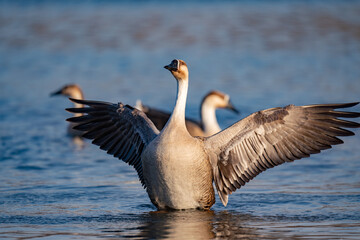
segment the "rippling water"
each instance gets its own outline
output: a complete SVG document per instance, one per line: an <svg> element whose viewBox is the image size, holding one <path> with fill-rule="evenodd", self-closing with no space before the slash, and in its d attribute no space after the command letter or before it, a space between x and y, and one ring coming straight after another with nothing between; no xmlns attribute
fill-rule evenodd
<svg viewBox="0 0 360 240"><path fill-rule="evenodd" d="M228 207L223 207L219 199L210 212L192 211L158 212L151 204L132 168L106 154L88 142L81 146L66 136L66 119L70 115L63 110L71 104L64 98L49 98L49 93L69 82L81 84L87 98L134 104L139 97L147 104L169 110L173 107L176 89L175 80L162 67L174 58L184 59L190 67L190 84L187 114L198 119L200 99L210 90L218 89L229 94L233 102L243 112L240 117L224 110L217 111L222 128L255 111L276 106L355 101L360 100L360 1L293 1L289 3L281 1L266 1L233 3L205 2L168 4L164 1L140 4L92 1L83 3L30 1L31 3L3 1L0 6L0 238L84 238L88 239L109 238L171 238L194 239L222 238L267 239L298 239L307 238L330 239L355 239L360 237L360 153L360 131L355 129L356 137L344 138L345 143L311 158L280 166L267 171L230 196ZM360 111L360 107L354 107L352 111Z"/></svg>

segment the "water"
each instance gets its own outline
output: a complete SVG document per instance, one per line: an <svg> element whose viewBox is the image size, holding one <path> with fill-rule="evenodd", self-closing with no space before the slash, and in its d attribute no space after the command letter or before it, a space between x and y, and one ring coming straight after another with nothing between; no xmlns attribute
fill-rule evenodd
<svg viewBox="0 0 360 240"><path fill-rule="evenodd" d="M254 111L277 106L356 101L360 100L360 2L356 1L291 1L226 2L168 4L162 1L141 4L91 1L76 4L69 2L53 1L49 3L34 1L28 4L7 1L0 4L0 238L5 239L41 239L154 238L207 239L212 238L261 239L356 239L360 237L360 154L356 151L360 145L360 131L355 129L356 136L343 139L346 143L307 159L283 165L267 171L230 196L228 207L223 207L218 199L210 212L193 211L159 212L152 206L133 169L103 152L88 142L81 147L65 136L67 124L64 119L71 116L63 110L71 105L66 98L50 98L49 93L68 83L79 83L83 88L86 98L133 104L139 98L149 105L169 110L173 107L176 89L175 80L162 67L175 58L185 59L190 69L190 85L187 110L189 117L198 118L200 100L209 90L216 89L229 93L233 102L242 112L241 117L223 110L218 111L220 126L225 127ZM352 111L360 111L358 105Z"/></svg>

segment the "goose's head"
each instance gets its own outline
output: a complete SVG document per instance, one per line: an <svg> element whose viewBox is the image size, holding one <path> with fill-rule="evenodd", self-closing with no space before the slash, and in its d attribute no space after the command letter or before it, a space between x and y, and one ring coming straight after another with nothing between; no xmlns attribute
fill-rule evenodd
<svg viewBox="0 0 360 240"><path fill-rule="evenodd" d="M49 95L51 96L62 95L77 99L81 99L83 98L83 94L81 89L80 86L79 86L75 84L69 84L67 85L66 85L57 91L54 92Z"/></svg>
<svg viewBox="0 0 360 240"><path fill-rule="evenodd" d="M238 114L239 114L239 112L233 105L230 100L230 96L222 92L218 91L212 91L206 95L203 99L202 105L203 104L205 104L213 106L215 108L226 108L231 110Z"/></svg>
<svg viewBox="0 0 360 240"><path fill-rule="evenodd" d="M168 69L177 80L179 81L188 79L188 69L186 63L182 60L175 59L168 65L164 66L164 68Z"/></svg>

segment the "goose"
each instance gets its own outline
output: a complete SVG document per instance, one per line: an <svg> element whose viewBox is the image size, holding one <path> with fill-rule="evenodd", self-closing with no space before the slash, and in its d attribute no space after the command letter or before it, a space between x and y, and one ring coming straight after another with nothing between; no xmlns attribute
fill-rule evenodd
<svg viewBox="0 0 360 240"><path fill-rule="evenodd" d="M350 136L355 134L343 128L356 128L360 127L359 123L337 118L360 118L360 112L350 112L335 110L355 106L360 102L337 104L323 104L300 106L291 105L259 111L254 113L216 134L209 137L194 137L189 134L185 122L185 108L189 81L187 64L183 61L176 59L164 67L172 73L177 82L177 96L174 108L170 118L163 129L159 131L145 113L133 107L121 103L115 104L106 102L70 99L75 103L87 105L87 107L66 109L69 111L86 115L70 118L68 121L78 124L75 128L85 132L84 137L91 139L93 144L99 145L101 149L134 167L143 186L146 190L151 202L159 209L199 209L208 210L215 202L214 184L222 204L226 206L230 194L243 186L263 171L281 164L310 156L334 145L344 143L336 136Z"/></svg>
<svg viewBox="0 0 360 240"><path fill-rule="evenodd" d="M221 130L216 117L216 108L224 108L229 109L238 114L240 113L232 104L228 95L220 91L213 90L206 94L203 98L200 107L200 123L187 117L185 122L187 129L192 136L209 136L213 135ZM171 113L166 112L161 110L143 105L140 100L136 102L136 108L144 112L147 116L155 125L160 131L163 128L170 117Z"/></svg>
<svg viewBox="0 0 360 240"><path fill-rule="evenodd" d="M50 94L50 96L54 96L61 95L69 97L74 99L78 99L83 100L84 98L83 92L78 84L67 84L58 90ZM73 123L70 123L67 129L67 134L72 137L81 137L83 133L84 132L76 130L73 128L77 125ZM83 104L75 103L74 102L74 107L79 108L83 107ZM75 113L74 115L75 117L84 115L81 113Z"/></svg>

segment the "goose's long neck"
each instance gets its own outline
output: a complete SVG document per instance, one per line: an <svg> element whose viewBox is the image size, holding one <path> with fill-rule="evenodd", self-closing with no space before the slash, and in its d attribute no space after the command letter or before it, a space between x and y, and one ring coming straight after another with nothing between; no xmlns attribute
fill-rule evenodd
<svg viewBox="0 0 360 240"><path fill-rule="evenodd" d="M177 97L175 106L170 118L165 127L166 128L171 126L176 128L185 130L187 133L187 131L185 123L185 112L187 96L188 88L188 79L184 79L186 80L178 80L177 83Z"/></svg>
<svg viewBox="0 0 360 240"><path fill-rule="evenodd" d="M210 102L204 101L202 105L201 106L201 122L206 136L210 136L220 131L221 129L217 121L216 114L216 107L212 104Z"/></svg>

